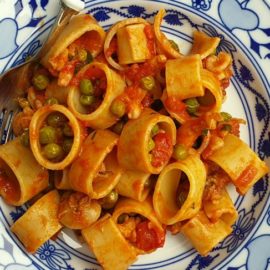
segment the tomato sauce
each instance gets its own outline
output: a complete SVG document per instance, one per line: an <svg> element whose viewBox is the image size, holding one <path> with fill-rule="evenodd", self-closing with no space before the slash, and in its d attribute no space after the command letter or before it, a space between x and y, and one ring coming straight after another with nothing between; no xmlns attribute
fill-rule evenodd
<svg viewBox="0 0 270 270"><path fill-rule="evenodd" d="M99 50L100 50L101 46L102 46L100 37L96 31L89 31L84 34L74 42L78 47L85 49L90 52L95 52Z"/></svg>
<svg viewBox="0 0 270 270"><path fill-rule="evenodd" d="M174 97L167 97L164 103L165 107L171 112L179 115L182 119L186 121L192 118L190 116L187 112L186 109L186 104L182 101Z"/></svg>
<svg viewBox="0 0 270 270"><path fill-rule="evenodd" d="M16 201L19 199L20 193L20 187L18 181L12 171L11 173L13 174L9 176L6 172L1 170L0 173L0 194L4 197L7 202L11 202Z"/></svg>
<svg viewBox="0 0 270 270"><path fill-rule="evenodd" d="M165 164L170 158L172 154L173 150L172 140L170 136L168 134L164 133L159 133L153 137L154 143L155 141L155 146L153 150L151 152L152 156L152 160L151 162L152 166L157 167L159 167Z"/></svg>
<svg viewBox="0 0 270 270"><path fill-rule="evenodd" d="M235 183L238 187L242 187L244 188L248 186L252 181L256 175L258 170L256 167L251 164L249 164L245 169L235 181Z"/></svg>
<svg viewBox="0 0 270 270"><path fill-rule="evenodd" d="M142 64L134 64L129 67L125 68L123 72L122 72L125 77L132 82L132 84L136 85L137 87L140 83L140 80L144 77L149 76L153 76L158 73L164 68L165 64L157 61L153 57L153 59L148 60Z"/></svg>
<svg viewBox="0 0 270 270"><path fill-rule="evenodd" d="M108 58L110 57L117 52L118 47L117 44L117 40L115 36L111 41L109 47L105 52L105 56Z"/></svg>
<svg viewBox="0 0 270 270"><path fill-rule="evenodd" d="M161 232L156 229L152 226L150 221L144 221L139 223L136 227L136 245L138 248L147 252L160 247L163 247L165 240L165 231Z"/></svg>

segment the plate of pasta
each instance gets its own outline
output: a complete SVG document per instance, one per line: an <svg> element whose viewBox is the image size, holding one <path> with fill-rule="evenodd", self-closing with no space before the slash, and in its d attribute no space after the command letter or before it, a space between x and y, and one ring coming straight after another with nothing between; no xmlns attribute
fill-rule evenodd
<svg viewBox="0 0 270 270"><path fill-rule="evenodd" d="M12 127L12 132L0 139L0 270L33 270L37 269L68 270L184 269L188 270L199 269L258 270L267 269L270 256L269 168L270 164L270 76L269 71L270 45L269 2L226 0L180 1L158 0L127 1L85 0L85 9L64 22L60 30L54 34L38 60L23 66L16 76L15 82L20 93L16 99L20 111L6 124L5 129ZM0 29L5 34L6 43L0 44L0 67L2 72L25 62L39 51L50 30L59 6L57 1L18 0L0 3ZM0 112L0 122L2 126L4 112Z"/></svg>

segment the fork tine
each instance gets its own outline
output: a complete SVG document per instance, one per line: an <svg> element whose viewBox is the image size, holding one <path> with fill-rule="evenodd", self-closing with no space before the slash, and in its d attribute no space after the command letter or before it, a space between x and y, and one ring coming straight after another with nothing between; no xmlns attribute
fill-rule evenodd
<svg viewBox="0 0 270 270"><path fill-rule="evenodd" d="M7 132L6 134L8 123L9 125L9 123L8 119L9 120L11 116L11 111L7 109L3 109L2 114L3 114L2 119L1 127L0 132L0 136L1 144L5 143L6 142Z"/></svg>
<svg viewBox="0 0 270 270"><path fill-rule="evenodd" d="M7 122L7 127L6 125L5 133L6 137L5 138L4 143L7 143L8 139L9 140L12 133L12 123L15 116L18 112L18 110L14 111L15 112L11 111L10 116L10 117Z"/></svg>

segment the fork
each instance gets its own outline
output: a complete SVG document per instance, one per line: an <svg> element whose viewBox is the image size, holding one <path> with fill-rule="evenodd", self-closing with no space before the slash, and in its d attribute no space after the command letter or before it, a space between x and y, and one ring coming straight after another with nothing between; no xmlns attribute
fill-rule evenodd
<svg viewBox="0 0 270 270"><path fill-rule="evenodd" d="M84 2L80 0L60 0L61 6L47 39L44 43L38 54L22 64L7 71L0 76L0 144L6 143L9 139L11 135L12 127L12 122L15 115L21 110L17 101L17 97L23 96L24 93L20 87L20 85L25 84L28 71L31 64L41 58L46 52L50 47L57 37L63 28L68 22L71 17L76 14L84 8Z"/></svg>

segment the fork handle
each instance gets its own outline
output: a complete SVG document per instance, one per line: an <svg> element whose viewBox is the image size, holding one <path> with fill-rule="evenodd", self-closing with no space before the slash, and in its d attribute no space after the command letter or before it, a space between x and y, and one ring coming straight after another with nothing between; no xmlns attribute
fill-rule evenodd
<svg viewBox="0 0 270 270"><path fill-rule="evenodd" d="M55 22L51 30L50 31L49 36L46 42L45 42L37 56L38 58L42 58L46 53L55 41L63 29L67 24L72 16L78 14L78 12L85 8L85 3L80 0L63 0L59 3L61 3L60 9L56 17Z"/></svg>
<svg viewBox="0 0 270 270"><path fill-rule="evenodd" d="M75 11L80 11L84 9L85 5L85 3L83 1L79 0L62 0L62 3L72 9L77 10Z"/></svg>

